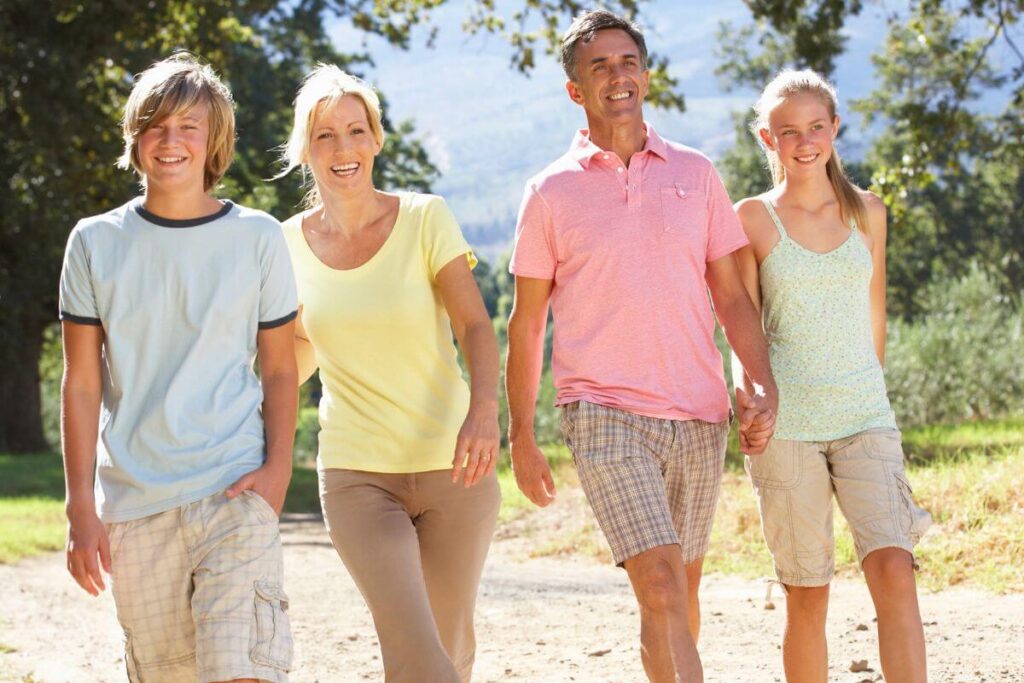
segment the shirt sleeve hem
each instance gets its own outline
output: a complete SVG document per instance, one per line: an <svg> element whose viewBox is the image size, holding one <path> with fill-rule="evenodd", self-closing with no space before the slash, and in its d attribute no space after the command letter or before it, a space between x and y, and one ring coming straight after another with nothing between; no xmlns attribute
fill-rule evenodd
<svg viewBox="0 0 1024 683"><path fill-rule="evenodd" d="M297 309L282 317L274 320L258 323L258 329L262 330L275 328L285 324L293 320L297 317Z"/></svg>
<svg viewBox="0 0 1024 683"><path fill-rule="evenodd" d="M460 257L466 258L471 272L478 265L479 261L472 247L466 244L445 253L442 257L438 259L440 266L437 270L430 274L435 278L439 272L448 265Z"/></svg>
<svg viewBox="0 0 1024 683"><path fill-rule="evenodd" d="M750 244L748 240L744 239L741 239L730 245L719 249L713 254L709 253L706 258L706 262L710 263L728 255Z"/></svg>
<svg viewBox="0 0 1024 683"><path fill-rule="evenodd" d="M536 279L549 280L554 280L554 271L546 271L534 270L520 267L510 266L508 271L512 274L516 276Z"/></svg>
<svg viewBox="0 0 1024 683"><path fill-rule="evenodd" d="M102 326L102 321L97 318L76 315L62 310L59 313L59 320L64 321L73 322L79 324Z"/></svg>

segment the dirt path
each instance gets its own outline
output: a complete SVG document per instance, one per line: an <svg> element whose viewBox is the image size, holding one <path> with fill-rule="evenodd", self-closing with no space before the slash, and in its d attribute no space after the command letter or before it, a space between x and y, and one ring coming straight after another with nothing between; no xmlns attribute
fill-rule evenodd
<svg viewBox="0 0 1024 683"><path fill-rule="evenodd" d="M561 533L584 517L579 504L570 494L553 508L502 528L493 546L479 598L476 682L519 681L531 683L630 683L644 680L637 652L638 616L624 572L585 558L529 558L529 549L543 543L546 534ZM109 594L95 600L80 590L65 572L61 554L52 554L0 568L0 584L6 588L0 611L0 680L39 683L124 681L119 632ZM287 582L296 643L297 669L291 679L297 683L381 680L378 648L368 613L316 517L291 516L283 523ZM921 596L933 683L1024 682L1024 595L998 596L964 588ZM708 682L762 683L782 680L778 647L784 616L784 601L776 594L776 610L764 609L765 583L721 576L709 576L702 589L705 622L700 645ZM830 681L849 683L880 680L874 624L867 592L860 582L844 581L835 584L829 620L832 669ZM873 672L849 673L852 660L866 660Z"/></svg>

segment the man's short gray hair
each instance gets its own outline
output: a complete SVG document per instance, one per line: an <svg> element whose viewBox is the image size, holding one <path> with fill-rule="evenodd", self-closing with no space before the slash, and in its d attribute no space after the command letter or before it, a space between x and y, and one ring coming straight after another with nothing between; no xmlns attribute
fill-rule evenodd
<svg viewBox="0 0 1024 683"><path fill-rule="evenodd" d="M564 35L560 50L560 60L567 77L574 82L577 78L576 48L580 42L587 43L593 39L600 30L617 29L625 31L637 45L642 68L646 70L648 54L644 38L638 26L628 19L605 10L593 10L578 15Z"/></svg>

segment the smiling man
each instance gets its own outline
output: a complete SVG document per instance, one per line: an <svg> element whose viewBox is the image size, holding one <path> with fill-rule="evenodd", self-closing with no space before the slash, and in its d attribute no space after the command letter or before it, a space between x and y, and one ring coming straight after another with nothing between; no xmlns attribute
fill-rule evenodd
<svg viewBox="0 0 1024 683"><path fill-rule="evenodd" d="M535 504L546 506L556 495L548 466L534 439L533 424L549 305L555 320L552 366L565 439L570 446L582 486L618 564L626 569L640 606L642 661L652 682L701 681L703 676L696 643L700 620L697 594L724 462L730 410L721 357L713 341L715 311L758 394L738 392L741 442L747 452L760 453L772 433L777 397L759 317L741 283L733 253L748 243L711 161L693 149L663 140L643 119L642 104L648 90L647 52L643 36L631 22L603 10L580 15L564 35L561 52L569 97L583 108L589 127L576 133L569 150L526 184L510 269L516 277L516 297L508 329L507 383L512 460L518 485Z"/></svg>

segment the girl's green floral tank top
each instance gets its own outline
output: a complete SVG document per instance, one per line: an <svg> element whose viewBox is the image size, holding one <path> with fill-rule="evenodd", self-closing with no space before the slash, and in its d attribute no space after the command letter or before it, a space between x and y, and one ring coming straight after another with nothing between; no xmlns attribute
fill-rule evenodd
<svg viewBox="0 0 1024 683"><path fill-rule="evenodd" d="M883 372L874 348L871 323L869 291L873 267L872 256L853 225L848 239L827 254L811 251L790 239L771 201L761 198L781 237L759 267L763 305L763 319L773 373L779 388L779 410L774 438L807 441L827 441L847 436L872 428L897 426L887 395Z"/></svg>

